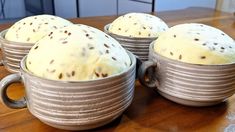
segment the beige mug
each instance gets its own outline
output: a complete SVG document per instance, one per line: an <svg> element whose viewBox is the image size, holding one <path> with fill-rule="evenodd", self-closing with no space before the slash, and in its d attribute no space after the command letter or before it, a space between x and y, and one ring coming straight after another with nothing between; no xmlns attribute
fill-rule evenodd
<svg viewBox="0 0 235 132"><path fill-rule="evenodd" d="M134 55L130 53L128 53L131 60L131 64L130 67L121 73L104 78L100 79L84 81L60 81L45 79L34 75L27 70L25 63L26 57L21 61L20 68L20 73L11 74L2 79L0 83L0 90L2 102L7 106L11 108L22 108L27 107L32 114L43 122L51 126L62 129L71 130L83 130L90 129L101 126L110 122L122 114L127 107L131 104L134 94L135 79L136 69L136 59ZM9 85L15 82L20 82L18 81L22 81L25 87L26 96L19 100L13 100L8 97L6 93Z"/></svg>
<svg viewBox="0 0 235 132"><path fill-rule="evenodd" d="M118 41L125 49L131 52L138 57L141 61L145 61L148 60L149 47L151 42L157 39L157 37L131 37L123 36L111 33L110 31L109 33L109 28L110 24L107 24L104 28L104 32L108 34Z"/></svg>
<svg viewBox="0 0 235 132"><path fill-rule="evenodd" d="M218 65L209 65L191 64L178 61L170 59L160 55L154 51L154 42L152 42L150 46L149 53L149 61L143 62L139 69L138 74L139 81L145 86L157 90L160 94L168 99L181 104L192 106L207 106L217 104L224 101L235 93L235 63L230 64Z"/></svg>
<svg viewBox="0 0 235 132"><path fill-rule="evenodd" d="M23 57L28 54L29 51L34 44L32 43L23 43L10 41L5 39L5 35L8 30L6 29L0 33L0 37L1 49L3 58L0 62L0 66L5 66L7 70L13 73L15 73L19 72L20 68L20 62Z"/></svg>

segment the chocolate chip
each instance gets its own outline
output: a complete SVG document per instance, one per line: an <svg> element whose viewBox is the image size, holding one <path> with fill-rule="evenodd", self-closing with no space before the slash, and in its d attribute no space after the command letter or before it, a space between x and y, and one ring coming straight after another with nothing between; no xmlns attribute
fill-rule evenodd
<svg viewBox="0 0 235 132"><path fill-rule="evenodd" d="M204 46L207 44L205 43L201 44Z"/></svg>
<svg viewBox="0 0 235 132"><path fill-rule="evenodd" d="M63 41L62 44L64 44L69 43L67 41Z"/></svg>
<svg viewBox="0 0 235 132"><path fill-rule="evenodd" d="M172 36L175 38L176 38L176 35Z"/></svg>
<svg viewBox="0 0 235 132"><path fill-rule="evenodd" d="M51 36L53 33L54 32L49 32L51 33L47 36Z"/></svg>
<svg viewBox="0 0 235 132"><path fill-rule="evenodd" d="M199 41L199 39L197 38L193 39L196 41Z"/></svg>
<svg viewBox="0 0 235 132"><path fill-rule="evenodd" d="M223 36L226 34L222 33L220 34Z"/></svg>
<svg viewBox="0 0 235 132"><path fill-rule="evenodd" d="M102 75L101 73L102 77L107 77L109 75L107 73L105 74L102 73Z"/></svg>
<svg viewBox="0 0 235 132"><path fill-rule="evenodd" d="M75 75L75 71L72 71L71 75L74 76Z"/></svg>
<svg viewBox="0 0 235 132"><path fill-rule="evenodd" d="M214 45L218 45L218 43L214 43Z"/></svg>
<svg viewBox="0 0 235 132"><path fill-rule="evenodd" d="M24 21L23 25L27 24L25 23Z"/></svg>
<svg viewBox="0 0 235 132"><path fill-rule="evenodd" d="M115 61L118 60L114 57L111 58Z"/></svg>
<svg viewBox="0 0 235 132"><path fill-rule="evenodd" d="M60 79L62 79L63 75L61 72L58 77Z"/></svg>
<svg viewBox="0 0 235 132"><path fill-rule="evenodd" d="M53 28L57 29L56 25L55 27L54 25Z"/></svg>
<svg viewBox="0 0 235 132"><path fill-rule="evenodd" d="M36 50L38 47L37 45L34 49Z"/></svg>
<svg viewBox="0 0 235 132"><path fill-rule="evenodd" d="M139 32L139 35L141 35L141 32Z"/></svg>
<svg viewBox="0 0 235 132"><path fill-rule="evenodd" d="M49 64L52 64L54 61L54 59L52 59Z"/></svg>
<svg viewBox="0 0 235 132"><path fill-rule="evenodd" d="M55 69L50 72L53 73L56 71L56 70Z"/></svg>
<svg viewBox="0 0 235 132"><path fill-rule="evenodd" d="M118 30L121 30L121 28L118 28Z"/></svg>
<svg viewBox="0 0 235 132"><path fill-rule="evenodd" d="M34 30L33 28L33 32L36 32L35 28Z"/></svg>
<svg viewBox="0 0 235 132"><path fill-rule="evenodd" d="M43 24L47 24L49 23L45 23Z"/></svg>
<svg viewBox="0 0 235 132"><path fill-rule="evenodd" d="M34 24L32 23L31 21L30 25Z"/></svg>
<svg viewBox="0 0 235 132"><path fill-rule="evenodd" d="M229 48L232 48L230 45Z"/></svg>
<svg viewBox="0 0 235 132"><path fill-rule="evenodd" d="M98 78L99 76L99 74L95 72L95 74Z"/></svg>
<svg viewBox="0 0 235 132"><path fill-rule="evenodd" d="M151 35L152 34L148 34L149 38Z"/></svg>
<svg viewBox="0 0 235 132"><path fill-rule="evenodd" d="M107 55L109 52L109 50L106 50Z"/></svg>
<svg viewBox="0 0 235 132"><path fill-rule="evenodd" d="M221 49L226 49L223 47L221 47Z"/></svg>
<svg viewBox="0 0 235 132"><path fill-rule="evenodd" d="M27 38L27 41L30 41L30 38Z"/></svg>
<svg viewBox="0 0 235 132"><path fill-rule="evenodd" d="M201 56L201 59L206 59L206 56Z"/></svg>
<svg viewBox="0 0 235 132"><path fill-rule="evenodd" d="M134 23L134 25L137 25L137 23Z"/></svg>
<svg viewBox="0 0 235 132"><path fill-rule="evenodd" d="M171 51L170 54L171 55L173 56L173 53Z"/></svg>
<svg viewBox="0 0 235 132"><path fill-rule="evenodd" d="M53 36L51 36L50 39L53 39Z"/></svg>
<svg viewBox="0 0 235 132"><path fill-rule="evenodd" d="M182 58L182 55L179 55L179 60L183 59Z"/></svg>
<svg viewBox="0 0 235 132"><path fill-rule="evenodd" d="M89 37L89 34L86 34L86 37Z"/></svg>
<svg viewBox="0 0 235 132"><path fill-rule="evenodd" d="M110 47L106 44L103 45L107 48L108 48Z"/></svg>
<svg viewBox="0 0 235 132"><path fill-rule="evenodd" d="M150 27L148 28L152 29L154 28Z"/></svg>
<svg viewBox="0 0 235 132"><path fill-rule="evenodd" d="M143 27L143 29L146 29L146 27Z"/></svg>
<svg viewBox="0 0 235 132"><path fill-rule="evenodd" d="M68 31L66 30L63 32L67 34Z"/></svg>
<svg viewBox="0 0 235 132"><path fill-rule="evenodd" d="M107 38L109 38L109 36L107 35L104 36Z"/></svg>
<svg viewBox="0 0 235 132"><path fill-rule="evenodd" d="M89 47L90 50L93 50L95 48L93 47Z"/></svg>
<svg viewBox="0 0 235 132"><path fill-rule="evenodd" d="M69 32L68 35L69 36L72 34Z"/></svg>

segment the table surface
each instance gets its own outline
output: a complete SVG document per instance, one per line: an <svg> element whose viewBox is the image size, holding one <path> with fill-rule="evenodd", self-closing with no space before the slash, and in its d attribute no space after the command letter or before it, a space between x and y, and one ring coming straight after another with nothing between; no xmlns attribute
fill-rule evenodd
<svg viewBox="0 0 235 132"><path fill-rule="evenodd" d="M186 131L206 131L204 132L213 131L213 132L220 131L231 130L235 131L235 95L229 98L227 101L217 105L208 107L189 107L174 103L162 97L154 91L148 88L141 86L137 80L136 83L136 88L133 102L127 110L126 110L122 116L110 123L102 127L91 130L94 131L149 131L147 132L155 131L171 131L175 132L177 131L181 132ZM193 7L182 10L154 13L165 21L171 26L176 24L193 22L197 22L207 24L219 28L232 37L235 38L235 16L232 14L224 13L210 9ZM12 132L19 131L40 131L47 132L56 131L61 132L65 130L56 129L41 122L30 113L27 108L23 109L9 109L0 102L0 131L3 132L8 131ZM103 26L113 21L118 16L109 16L107 17L75 18L71 20L72 22L86 24L103 30ZM18 99L24 95L24 87L21 83L11 85L8 91L8 95L13 99ZM10 74L4 67L0 67L0 79ZM9 27L12 24L0 25L0 31Z"/></svg>

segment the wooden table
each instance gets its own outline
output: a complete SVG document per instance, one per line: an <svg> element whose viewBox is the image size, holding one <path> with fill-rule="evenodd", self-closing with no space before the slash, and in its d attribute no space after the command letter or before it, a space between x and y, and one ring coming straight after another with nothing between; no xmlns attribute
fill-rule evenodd
<svg viewBox="0 0 235 132"><path fill-rule="evenodd" d="M150 89L143 87L137 81L134 100L130 107L125 111L123 115L111 123L99 128L92 130L93 131L126 131L130 132L135 131L149 131L147 132L155 131L171 131L175 132L177 131L181 132L186 131L202 131L209 132L222 131L232 129L235 131L235 95L229 98L227 101L212 107L205 107L199 108L183 106L170 101L162 97L158 94ZM184 10L163 12L157 13L157 15L167 22L170 26L181 23L198 22L210 25L219 28L235 39L235 16L232 14L224 13L204 8L189 8ZM44 124L29 113L28 109L19 109L15 110L7 108L0 102L0 132L13 131L11 132L21 131L25 132L30 131L38 131L47 132L56 131L60 132L65 131L56 129ZM76 23L81 23L96 27L102 30L104 25L113 21L117 16L111 17L100 17L73 19L72 21ZM17 99L24 94L23 85L21 84L13 84L8 91L8 95L14 99ZM4 67L0 67L0 79L11 73L6 71ZM10 24L3 25L0 25L0 31L10 26Z"/></svg>

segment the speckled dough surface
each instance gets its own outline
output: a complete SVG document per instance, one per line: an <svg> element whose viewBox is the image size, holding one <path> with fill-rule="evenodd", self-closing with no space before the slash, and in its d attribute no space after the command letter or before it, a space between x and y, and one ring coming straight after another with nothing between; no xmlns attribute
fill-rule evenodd
<svg viewBox="0 0 235 132"><path fill-rule="evenodd" d="M184 62L196 64L210 64L208 65L231 63L235 62L235 43L233 39L226 34L220 30L213 27L201 24L194 23L185 24L177 25L172 27L161 35L155 42L154 46L154 50L161 55L172 59L177 60Z"/></svg>
<svg viewBox="0 0 235 132"><path fill-rule="evenodd" d="M84 25L71 25L54 31L49 34L42 39L33 46L28 55L26 62L27 67L29 71L38 76L54 80L64 80L68 81L85 80L90 80L94 79L107 77L127 70L131 63L128 55L124 48L115 40L108 35L97 29Z"/></svg>
<svg viewBox="0 0 235 132"><path fill-rule="evenodd" d="M132 37L158 37L161 32L162 32L169 28L168 27L165 22L164 22L159 18L155 16L149 14L139 13L129 13L125 15L119 17L110 24L109 31L111 33L123 36Z"/></svg>
<svg viewBox="0 0 235 132"><path fill-rule="evenodd" d="M26 43L34 43L40 39L44 36L51 31L55 30L55 29L59 28L72 24L72 23L67 20L64 19L56 16L48 15L36 15L38 16L33 16L27 17L17 22L12 26L9 29L4 38L10 41Z"/></svg>

